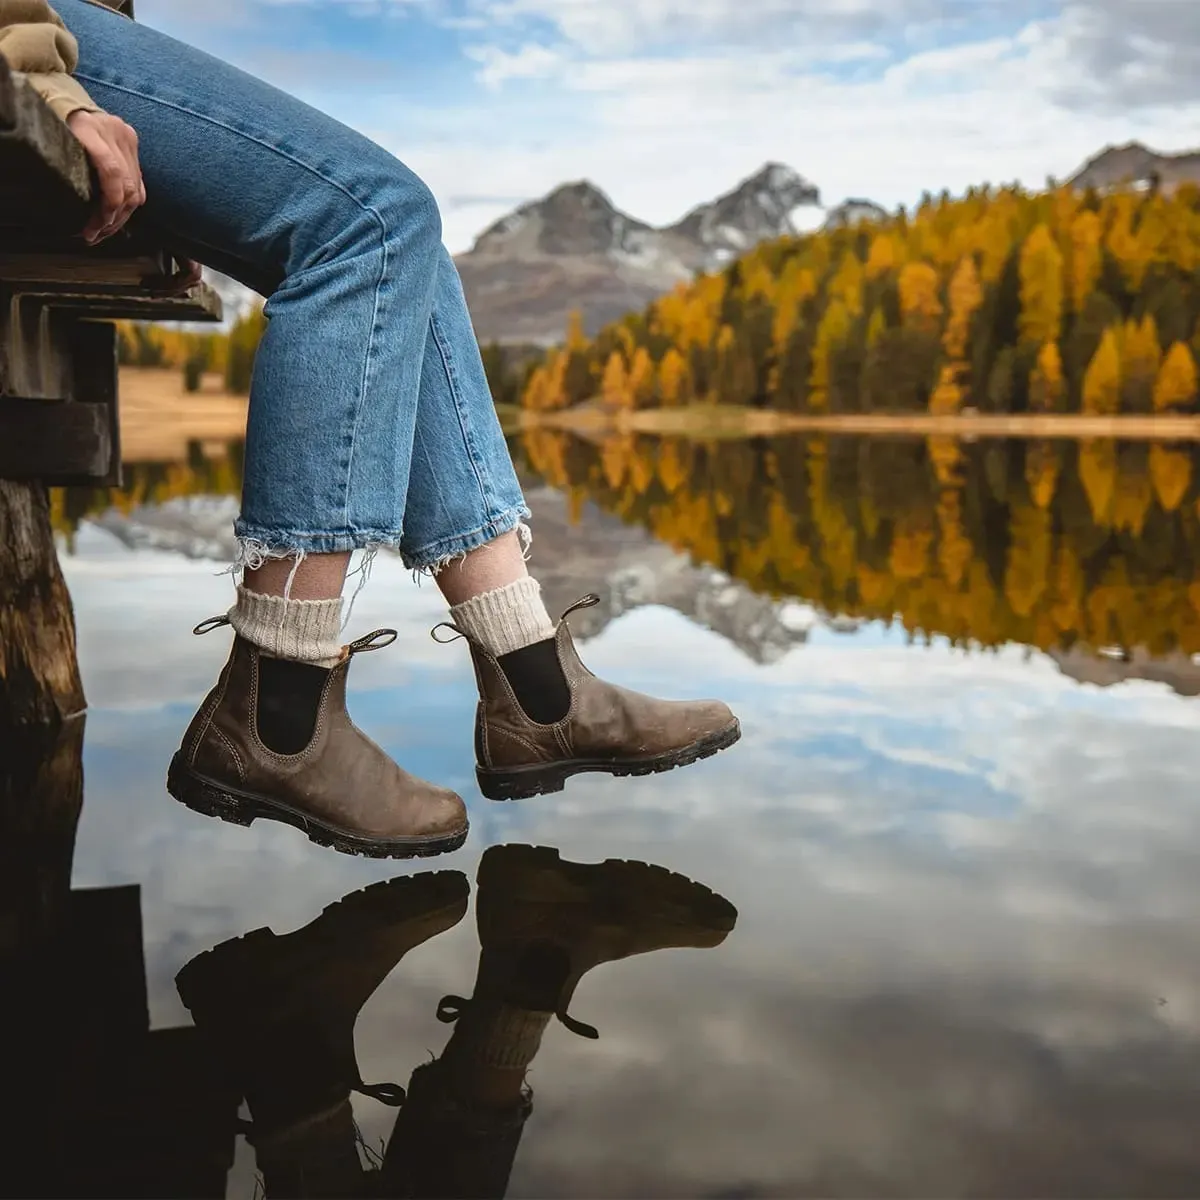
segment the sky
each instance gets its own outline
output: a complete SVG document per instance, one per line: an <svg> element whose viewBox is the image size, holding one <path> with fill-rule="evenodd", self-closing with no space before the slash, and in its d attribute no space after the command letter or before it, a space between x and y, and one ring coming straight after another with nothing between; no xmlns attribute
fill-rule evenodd
<svg viewBox="0 0 1200 1200"><path fill-rule="evenodd" d="M783 161L816 184L827 206L854 195L892 206L915 203L923 192L1016 180L1040 188L1048 176L1066 177L1104 145L1136 139L1167 153L1200 145L1200 4L1195 0L204 0L138 0L138 18L268 79L380 142L424 177L441 201L447 245L457 253L507 210L568 180L591 179L629 214L662 225L734 186L767 161Z"/></svg>

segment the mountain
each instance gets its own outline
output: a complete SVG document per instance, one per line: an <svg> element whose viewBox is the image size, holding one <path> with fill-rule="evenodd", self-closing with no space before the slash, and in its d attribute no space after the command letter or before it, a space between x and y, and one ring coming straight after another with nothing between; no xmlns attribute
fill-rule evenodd
<svg viewBox="0 0 1200 1200"><path fill-rule="evenodd" d="M765 240L805 231L824 215L817 187L783 164L769 163L727 193L695 208L673 225L657 228L617 209L605 192L586 180L562 185L541 199L524 204L483 231L470 251L456 258L480 341L551 344L562 339L568 311L580 308L587 333L644 306L682 280L722 266Z"/></svg>
<svg viewBox="0 0 1200 1200"><path fill-rule="evenodd" d="M1182 183L1200 184L1200 149L1171 155L1155 152L1139 142L1131 142L1120 146L1108 146L1090 160L1067 182L1067 186L1082 189L1090 187L1102 192L1130 183L1143 189L1151 186L1156 179L1164 191L1170 191Z"/></svg>
<svg viewBox="0 0 1200 1200"><path fill-rule="evenodd" d="M663 231L663 235L675 246L682 259L695 270L713 270L745 253L760 242L800 232L792 217L800 208L820 209L820 194L818 188L781 163L768 163L756 174L744 180L732 191L707 204L696 207L679 222Z"/></svg>

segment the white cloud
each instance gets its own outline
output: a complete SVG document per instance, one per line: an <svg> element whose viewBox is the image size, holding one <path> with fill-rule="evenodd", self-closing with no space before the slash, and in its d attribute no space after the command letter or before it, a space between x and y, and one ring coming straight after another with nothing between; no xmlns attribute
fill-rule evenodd
<svg viewBox="0 0 1200 1200"><path fill-rule="evenodd" d="M545 46L536 44L528 44L513 53L492 45L484 45L467 48L467 55L479 64L478 79L487 86L495 88L512 79L536 79L552 77L560 73L564 65L563 54Z"/></svg>
<svg viewBox="0 0 1200 1200"><path fill-rule="evenodd" d="M623 0L388 0L379 7L420 12L460 42L461 57L445 59L446 85L436 98L390 96L375 78L347 90L352 71L312 99L383 143L426 178L438 195L497 198L446 208L446 240L456 253L511 206L506 197L536 198L568 178L591 178L640 219L664 224L736 183L768 160L785 160L819 184L826 204L861 195L890 206L915 203L923 190L960 192L972 183L1017 181L1039 188L1048 175L1064 177L1105 144L1137 139L1167 151L1195 144L1200 123L1200 29L1191 0L966 0L754 0ZM323 87L319 74L307 70L303 85L279 68L283 86Z"/></svg>

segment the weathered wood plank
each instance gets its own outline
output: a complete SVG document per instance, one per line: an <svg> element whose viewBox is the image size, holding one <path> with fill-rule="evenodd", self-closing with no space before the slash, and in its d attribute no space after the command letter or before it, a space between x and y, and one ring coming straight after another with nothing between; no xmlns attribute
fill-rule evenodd
<svg viewBox="0 0 1200 1200"><path fill-rule="evenodd" d="M39 481L48 486L103 483L111 471L113 450L109 411L104 404L33 400L16 397L0 397L0 481Z"/></svg>
<svg viewBox="0 0 1200 1200"><path fill-rule="evenodd" d="M164 253L131 253L120 258L101 252L100 246L93 251L60 247L57 252L30 253L0 244L0 281L14 290L24 292L32 290L45 294L58 290L75 291L81 289L105 288L114 295L147 293L146 280L157 280L170 272L170 258Z"/></svg>
<svg viewBox="0 0 1200 1200"><path fill-rule="evenodd" d="M88 290L82 285L74 290L43 290L36 284L23 290L22 295L43 297L48 307L60 310L77 310L88 318L112 320L219 322L223 314L221 297L209 285L201 284L178 296L133 293L115 296L100 289Z"/></svg>

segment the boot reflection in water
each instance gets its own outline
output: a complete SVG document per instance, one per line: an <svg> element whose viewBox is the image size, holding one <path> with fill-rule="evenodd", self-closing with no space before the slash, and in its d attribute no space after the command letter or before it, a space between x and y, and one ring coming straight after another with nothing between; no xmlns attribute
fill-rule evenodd
<svg viewBox="0 0 1200 1200"><path fill-rule="evenodd" d="M487 850L479 866L476 914L481 949L473 995L467 1000L447 996L439 1007L439 1018L457 1025L440 1058L415 1069L386 1153L378 1195L393 1197L503 1197L533 1099L525 1077L552 1016L581 1037L598 1038L598 1031L567 1014L576 988L586 972L601 964L666 948L710 948L720 945L737 922L735 906L703 886L657 866L613 860L595 864L565 863L554 849L504 845Z"/></svg>
<svg viewBox="0 0 1200 1200"><path fill-rule="evenodd" d="M262 928L201 954L182 968L176 979L179 995L225 1070L244 1096L253 1121L247 1136L254 1146L268 1197L346 1197L361 1195L367 1178L360 1160L350 1097L354 1090L392 1105L402 1102L404 1090L393 1084L368 1085L361 1079L354 1050L354 1026L361 1007L408 951L460 922L467 909L470 883L460 872L432 872L373 885L332 905L306 927L284 936Z"/></svg>

